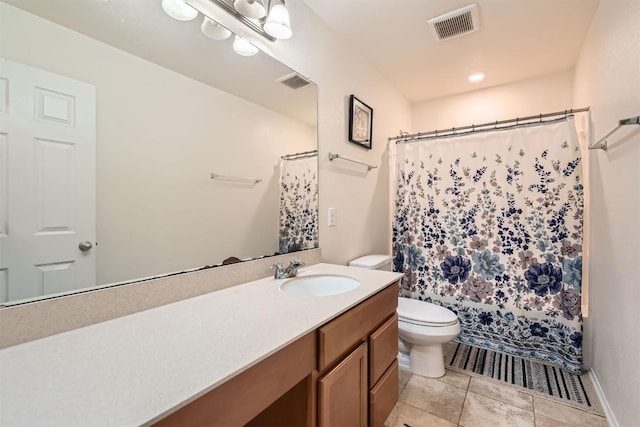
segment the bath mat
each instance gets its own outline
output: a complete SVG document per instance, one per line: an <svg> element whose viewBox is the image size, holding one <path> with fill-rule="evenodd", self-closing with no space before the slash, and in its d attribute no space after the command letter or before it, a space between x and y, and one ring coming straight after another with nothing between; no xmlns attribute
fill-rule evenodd
<svg viewBox="0 0 640 427"><path fill-rule="evenodd" d="M445 361L447 368L458 372L491 380L501 384L522 389L527 392L545 397L576 408L603 416L605 415L588 373L577 375L566 372L556 367L538 362L468 345L461 343L451 342L444 345Z"/></svg>

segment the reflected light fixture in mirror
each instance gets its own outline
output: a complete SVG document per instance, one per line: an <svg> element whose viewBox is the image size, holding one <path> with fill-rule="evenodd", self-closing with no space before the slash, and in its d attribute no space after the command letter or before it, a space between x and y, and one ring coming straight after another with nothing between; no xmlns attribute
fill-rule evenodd
<svg viewBox="0 0 640 427"><path fill-rule="evenodd" d="M214 40L224 40L230 37L232 33L227 29L213 20L206 16L205 16L202 24L201 25L201 30L204 35Z"/></svg>
<svg viewBox="0 0 640 427"><path fill-rule="evenodd" d="M245 16L249 18L255 19L259 19L263 18L266 14L266 10L265 5L263 0L235 0L233 4L235 10Z"/></svg>
<svg viewBox="0 0 640 427"><path fill-rule="evenodd" d="M272 0L269 14L264 25L264 29L268 34L277 39L289 39L292 35L292 31L290 25L290 20L289 13L284 4L284 1L280 0Z"/></svg>
<svg viewBox="0 0 640 427"><path fill-rule="evenodd" d="M258 53L259 49L243 38L237 35L236 34L233 44L233 50L238 54L242 56L252 56Z"/></svg>
<svg viewBox="0 0 640 427"><path fill-rule="evenodd" d="M177 20L184 21L189 21L194 19L198 16L198 11L188 5L182 0L162 0L162 8L168 15Z"/></svg>

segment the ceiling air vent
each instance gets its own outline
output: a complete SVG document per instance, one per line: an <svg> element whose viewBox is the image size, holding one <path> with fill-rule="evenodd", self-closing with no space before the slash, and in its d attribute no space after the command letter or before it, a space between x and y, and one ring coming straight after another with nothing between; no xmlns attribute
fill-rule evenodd
<svg viewBox="0 0 640 427"><path fill-rule="evenodd" d="M292 89L298 89L306 86L310 84L308 80L296 73L292 73L279 78L275 81L277 81L288 87Z"/></svg>
<svg viewBox="0 0 640 427"><path fill-rule="evenodd" d="M444 40L457 37L479 30L479 18L478 9L476 4L470 5L428 20L428 23L437 40Z"/></svg>

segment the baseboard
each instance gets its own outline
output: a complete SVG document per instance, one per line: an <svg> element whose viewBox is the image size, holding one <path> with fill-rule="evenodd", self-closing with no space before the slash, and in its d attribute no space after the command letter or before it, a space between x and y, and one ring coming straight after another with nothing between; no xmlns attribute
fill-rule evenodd
<svg viewBox="0 0 640 427"><path fill-rule="evenodd" d="M592 381L594 388L603 408L606 418L609 427L620 427L606 398L605 394L593 369L589 369L589 375Z"/></svg>
<svg viewBox="0 0 640 427"><path fill-rule="evenodd" d="M409 356L400 352L398 354L398 360L400 367L401 367L408 370L410 369L410 361Z"/></svg>

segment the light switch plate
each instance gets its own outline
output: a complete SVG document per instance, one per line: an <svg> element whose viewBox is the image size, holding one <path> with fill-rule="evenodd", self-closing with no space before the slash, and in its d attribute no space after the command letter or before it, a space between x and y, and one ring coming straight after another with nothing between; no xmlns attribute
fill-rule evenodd
<svg viewBox="0 0 640 427"><path fill-rule="evenodd" d="M330 226L331 227L336 225L337 219L337 209L335 208L328 208L328 226Z"/></svg>

